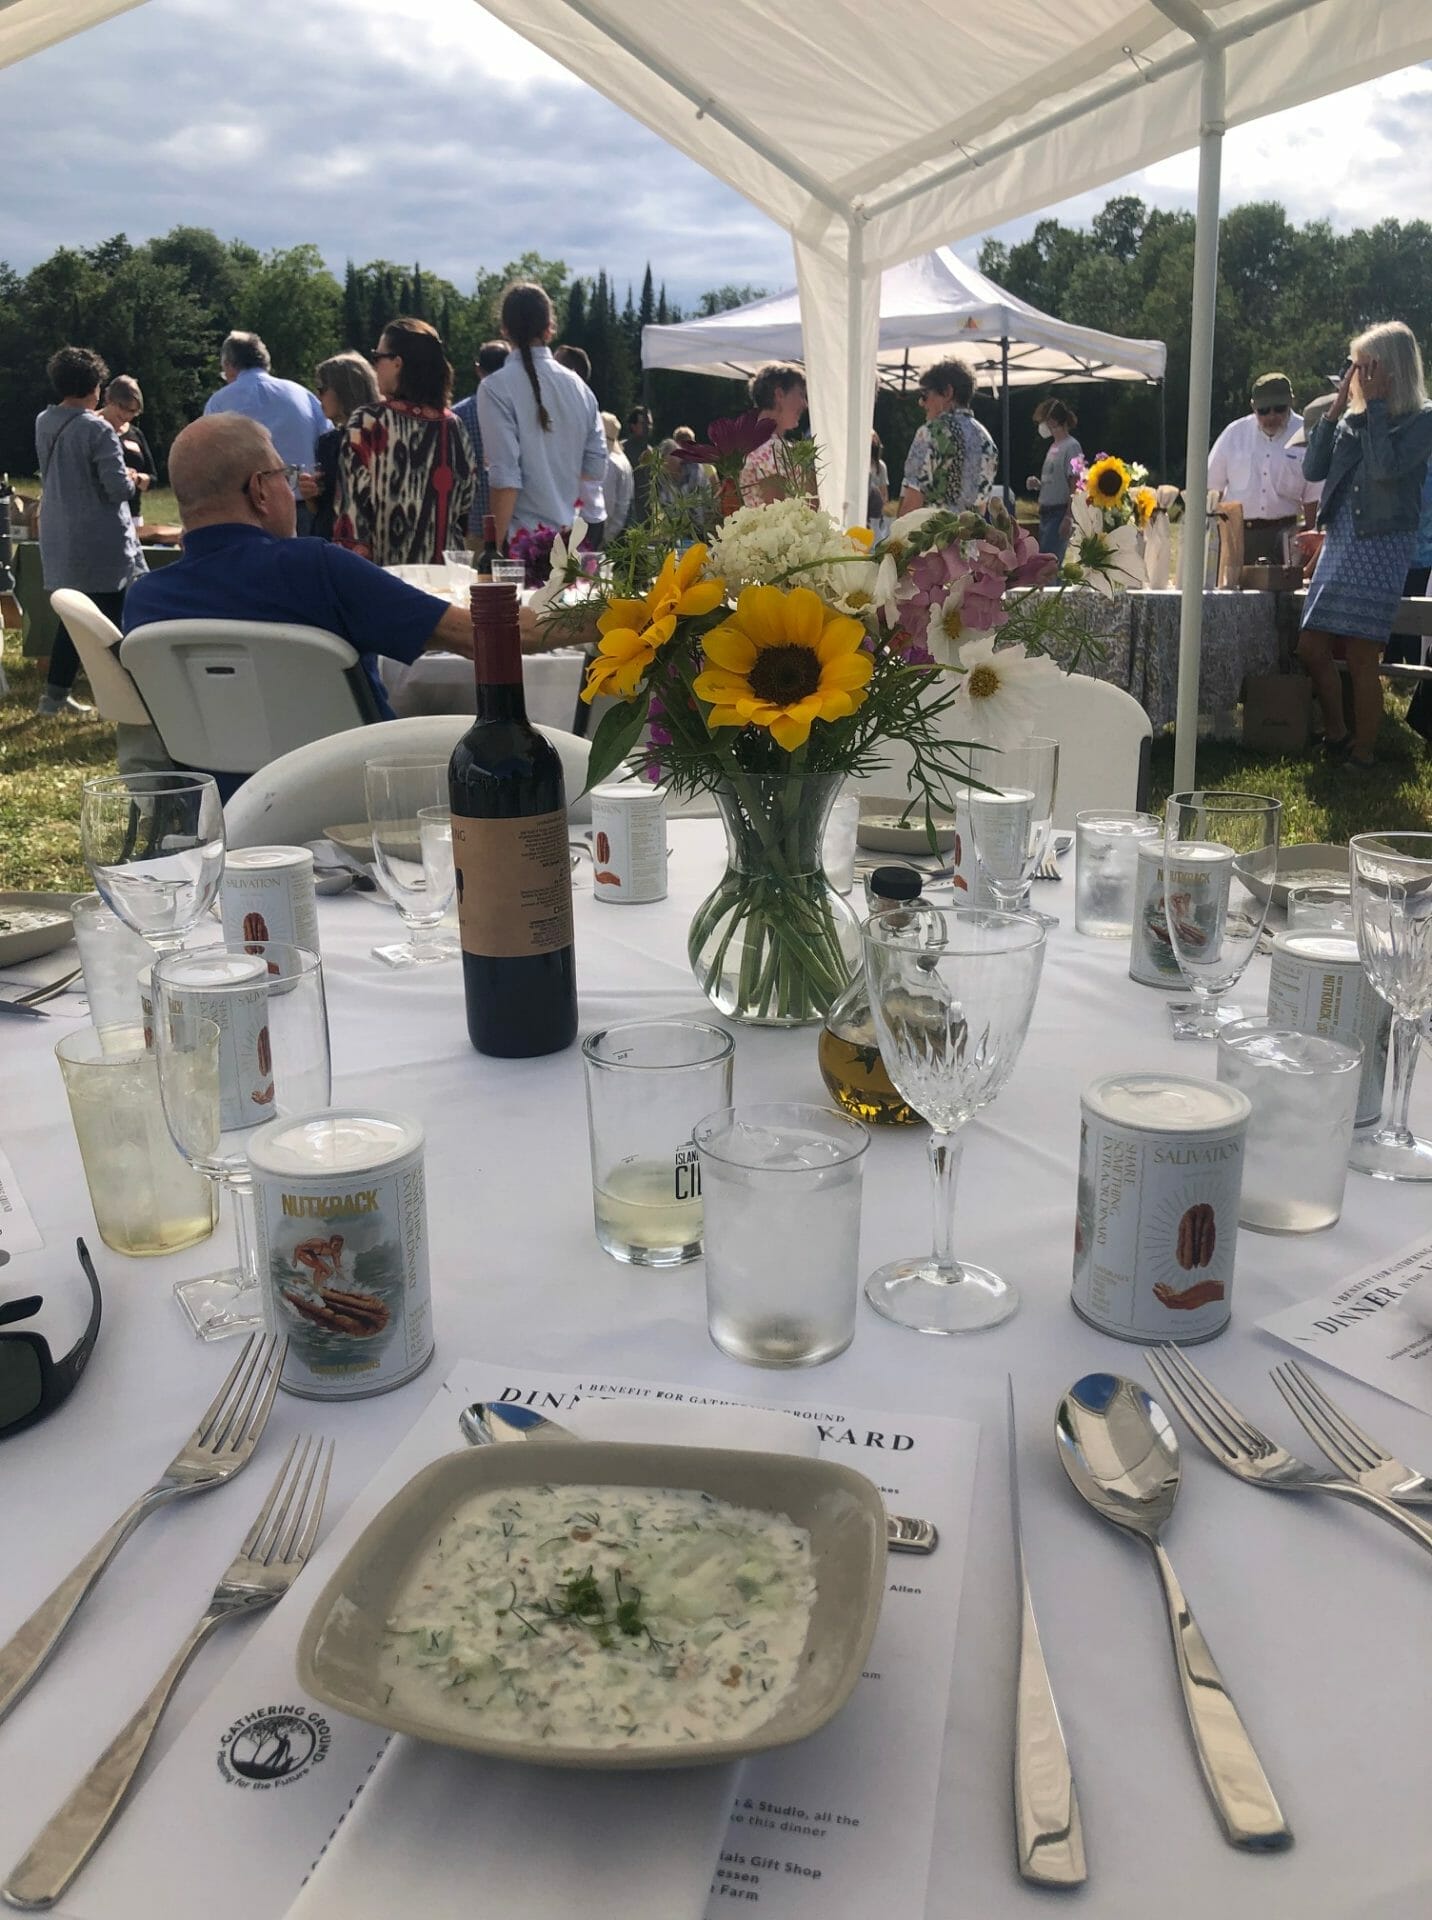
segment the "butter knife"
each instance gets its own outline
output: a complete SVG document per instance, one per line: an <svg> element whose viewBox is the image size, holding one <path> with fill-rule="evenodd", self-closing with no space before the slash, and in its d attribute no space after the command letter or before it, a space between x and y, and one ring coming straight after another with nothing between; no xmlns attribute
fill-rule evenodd
<svg viewBox="0 0 1432 1920"><path fill-rule="evenodd" d="M479 1446L532 1440L576 1438L570 1430L528 1407L512 1403L479 1401L464 1409L459 1417L459 1427L470 1444ZM938 1530L934 1523L908 1516L887 1513L887 1551L926 1555L933 1552L938 1544Z"/></svg>
<svg viewBox="0 0 1432 1920"><path fill-rule="evenodd" d="M1052 1887L1082 1886L1087 1877L1080 1813L1070 1761L1043 1653L1027 1577L1022 1535L1015 1408L1012 1379L1007 1377L1010 1489L1013 1545L1020 1606L1020 1631L1013 1756L1013 1791L1018 1867L1025 1880Z"/></svg>

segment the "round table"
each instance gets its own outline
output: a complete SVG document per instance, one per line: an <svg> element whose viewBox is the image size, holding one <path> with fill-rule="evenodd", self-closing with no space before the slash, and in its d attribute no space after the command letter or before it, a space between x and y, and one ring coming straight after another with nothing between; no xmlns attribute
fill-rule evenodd
<svg viewBox="0 0 1432 1920"><path fill-rule="evenodd" d="M1432 1876L1432 1833L1424 1809L1432 1702L1425 1676L1432 1566L1392 1529L1330 1501L1284 1501L1223 1475L1182 1431L1186 1480L1167 1544L1298 1837L1290 1855L1250 1858L1223 1844L1189 1750L1154 1576L1143 1549L1094 1519L1074 1497L1055 1458L1051 1429L1057 1397L1080 1373L1103 1368L1151 1383L1140 1348L1099 1335L1068 1306L1081 1088L1101 1070L1154 1065L1212 1077L1210 1051L1170 1041L1162 995L1129 982L1124 947L1074 936L1072 880L1038 888L1038 904L1059 914L1026 1047L1005 1092L967 1132L956 1245L1018 1283L1024 1304L1002 1329L949 1341L908 1334L862 1307L854 1346L827 1367L769 1375L731 1362L706 1338L700 1264L656 1275L615 1264L594 1243L580 1050L526 1063L485 1060L468 1047L458 966L395 976L368 956L396 928L391 908L353 893L319 903L338 1103L371 1102L416 1113L425 1123L437 1360L423 1376L382 1398L322 1407L280 1396L264 1450L315 1426L338 1440L331 1520L371 1478L460 1357L660 1379L820 1407L911 1408L979 1421L981 1446L927 1914L1048 1915L1047 1897L1018 1881L1011 1842L1010 1759L1015 1618L1005 1451L1005 1374L1013 1375L1020 1410L1024 1521L1030 1577L1079 1781L1092 1880L1080 1907L1103 1920L1268 1920L1404 1920L1424 1909ZM73 1236L87 1234L105 1287L105 1320L89 1374L60 1413L0 1447L0 1639L11 1632L134 1495L152 1482L233 1360L233 1346L195 1343L169 1294L172 1283L228 1256L228 1236L164 1260L123 1260L98 1244L52 1048L76 1016L71 998L46 1023L6 1020L0 1139L48 1245L11 1270L27 1290L73 1268ZM0 1729L0 1868L15 1860L202 1607L251 1499L245 1494L197 1499L150 1522L114 1564L50 1668ZM1299 1452L1311 1455L1266 1375L1287 1350L1254 1328L1259 1315L1324 1291L1432 1226L1432 1192L1351 1177L1340 1227L1307 1239L1240 1236L1232 1329L1196 1356L1227 1393ZM704 1012L684 957L685 926L721 867L716 823L675 821L670 899L633 910L599 904L578 884L577 931L582 1023ZM866 1162L861 1271L928 1244L929 1199L922 1131L877 1132ZM822 1099L813 1032L739 1032L736 1099ZM1327 1387L1357 1420L1412 1463L1432 1463L1432 1418L1331 1373ZM239 1646L239 1629L207 1648L160 1734L160 1752ZM1267 962L1255 960L1241 999L1261 1008Z"/></svg>

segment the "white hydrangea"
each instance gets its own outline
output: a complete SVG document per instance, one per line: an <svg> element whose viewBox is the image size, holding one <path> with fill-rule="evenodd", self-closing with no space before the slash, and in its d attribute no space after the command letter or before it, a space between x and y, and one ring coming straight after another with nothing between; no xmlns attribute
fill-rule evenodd
<svg viewBox="0 0 1432 1920"><path fill-rule="evenodd" d="M833 602L841 602L857 582L869 594L875 571L868 563L867 549L840 528L828 514L799 499L792 498L740 509L725 520L711 542L708 572L725 580L733 596L747 585L779 583L785 588L805 585ZM851 556L868 564L852 566Z"/></svg>

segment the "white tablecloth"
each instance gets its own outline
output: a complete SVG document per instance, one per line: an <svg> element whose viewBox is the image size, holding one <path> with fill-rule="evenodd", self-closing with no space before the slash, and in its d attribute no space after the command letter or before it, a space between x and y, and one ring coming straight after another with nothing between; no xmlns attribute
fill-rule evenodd
<svg viewBox="0 0 1432 1920"><path fill-rule="evenodd" d="M410 665L379 656L379 667L395 714L400 718L429 713L475 713L475 686L472 661L455 654L426 652ZM581 686L583 655L580 649L569 648L524 657L523 678L528 718L535 723L570 731Z"/></svg>
<svg viewBox="0 0 1432 1920"><path fill-rule="evenodd" d="M908 1334L863 1309L855 1345L824 1369L768 1376L733 1363L706 1339L700 1265L657 1276L616 1265L593 1242L580 1052L520 1064L481 1059L467 1046L457 966L395 977L367 955L394 927L391 910L354 894L320 902L336 1069L335 1097L416 1111L426 1123L438 1360L425 1376L383 1398L327 1408L280 1397L264 1457L287 1435L314 1426L338 1436L334 1513L369 1479L459 1355L680 1380L824 1406L907 1407L979 1419L982 1443L928 1914L998 1920L1049 1914L1048 1899L1017 1880L1010 1837L1009 1751L1014 1618L1004 1438L1005 1373L1013 1373L1021 1411L1025 1526L1034 1594L1079 1777L1092 1877L1080 1909L1105 1920L1270 1920L1407 1920L1428 1910L1432 1843L1425 1807L1432 1697L1427 1680L1432 1564L1390 1528L1331 1502L1286 1500L1239 1485L1186 1444L1184 1490L1167 1545L1299 1838L1290 1855L1250 1859L1222 1843L1185 1736L1160 1601L1144 1550L1093 1519L1074 1497L1053 1454L1056 1397L1079 1373L1102 1367L1148 1379L1141 1350L1098 1335L1068 1308L1080 1089L1098 1070L1152 1064L1212 1075L1210 1054L1167 1039L1163 996L1128 982L1121 946L1076 938L1068 883L1039 889L1039 904L1061 913L1026 1048L1008 1088L967 1138L957 1244L1018 1282L1025 1304L1002 1330L950 1342ZM124 1261L97 1244L52 1049L68 1018L0 1028L0 1136L49 1246L14 1263L26 1284L71 1268L75 1232L89 1234L106 1290L105 1323L91 1369L71 1402L48 1422L0 1446L0 1637L8 1634L132 1496L153 1480L232 1360L232 1346L201 1347L187 1335L168 1288L228 1251L222 1240L164 1260ZM0 1730L0 1866L8 1866L127 1712L206 1598L257 1498L254 1478L152 1519L119 1557L54 1664ZM1352 1179L1340 1228L1313 1238L1241 1237L1232 1331L1198 1355L1232 1396L1305 1451L1265 1373L1284 1350L1252 1327L1260 1313L1315 1293L1432 1225L1432 1191ZM671 900L634 911L577 900L583 1030L615 1018L701 1011L684 956L685 924L719 868L714 823L675 823ZM866 1161L862 1269L927 1244L928 1203L922 1134L877 1134ZM813 1033L740 1033L736 1098L822 1099ZM1413 1463L1432 1463L1432 1420L1337 1375L1327 1381L1355 1418ZM238 1628L206 1649L177 1701L168 1734L238 1648ZM1260 1005L1267 962L1256 961L1243 1001ZM939 1581L938 1554L917 1577Z"/></svg>

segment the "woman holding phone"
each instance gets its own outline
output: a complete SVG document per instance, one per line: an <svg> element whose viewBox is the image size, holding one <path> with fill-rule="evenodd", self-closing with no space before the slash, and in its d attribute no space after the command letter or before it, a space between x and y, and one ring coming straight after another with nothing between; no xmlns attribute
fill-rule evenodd
<svg viewBox="0 0 1432 1920"><path fill-rule="evenodd" d="M1432 404L1428 403L1418 342L1404 322L1381 323L1354 339L1332 405L1307 435L1306 480L1325 480L1317 521L1325 536L1304 609L1298 653L1313 680L1326 728L1324 752L1330 760L1360 768L1371 767L1383 707L1379 669L1416 543L1423 483L1432 451ZM1352 729L1345 718L1337 661L1347 660L1353 695Z"/></svg>

